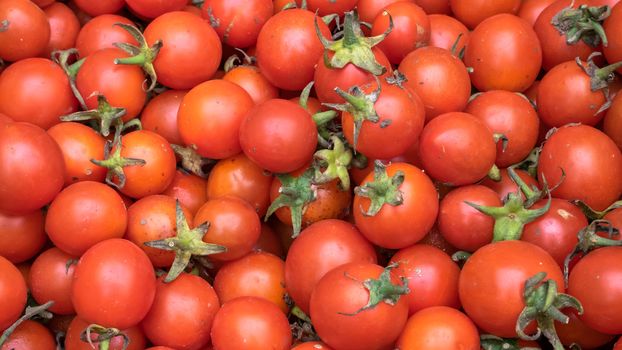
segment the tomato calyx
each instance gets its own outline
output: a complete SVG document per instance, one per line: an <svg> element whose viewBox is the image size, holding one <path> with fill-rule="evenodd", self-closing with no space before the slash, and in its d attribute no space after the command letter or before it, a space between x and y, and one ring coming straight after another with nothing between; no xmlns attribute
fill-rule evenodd
<svg viewBox="0 0 622 350"><path fill-rule="evenodd" d="M101 94L96 94L98 103L97 108L90 110L80 111L64 116L60 117L61 121L69 121L76 122L90 120L97 120L98 122L99 133L105 137L109 135L111 126L114 124L118 125L122 118L126 113L126 108L114 107L110 105L105 96Z"/></svg>
<svg viewBox="0 0 622 350"><path fill-rule="evenodd" d="M488 334L484 334L480 336L480 345L483 350L538 350L541 348L525 347L520 347L517 339L505 339L492 335Z"/></svg>
<svg viewBox="0 0 622 350"><path fill-rule="evenodd" d="M393 206L397 206L403 204L403 194L399 188L404 181L405 174L401 171L397 171L394 176L389 177L386 171L386 167L381 161L376 160L374 164L374 180L365 184L364 186L357 186L354 190L356 195L369 198L371 202L367 212L361 210L365 216L375 216L382 208L386 204Z"/></svg>
<svg viewBox="0 0 622 350"><path fill-rule="evenodd" d="M339 137L335 135L331 137L332 149L324 149L316 151L314 158L316 164L315 169L314 182L318 184L326 183L338 178L340 181L340 188L345 191L349 190L350 186L350 180L348 170L352 161L352 153L350 149Z"/></svg>
<svg viewBox="0 0 622 350"><path fill-rule="evenodd" d="M174 281L185 269L188 265L192 256L205 256L224 252L228 251L226 247L220 245L204 242L203 239L209 228L210 222L205 222L191 230L181 207L179 200L176 200L176 236L163 239L146 242L144 244L149 247L175 252L175 256L174 261L167 275L164 279L165 284Z"/></svg>
<svg viewBox="0 0 622 350"><path fill-rule="evenodd" d="M278 191L280 195L270 204L265 217L265 222L278 209L284 207L289 207L291 214L292 225L293 229L292 234L292 238L297 237L301 231L302 221L302 215L307 204L316 200L317 196L317 185L312 182L315 174L315 169L310 167L301 175L296 177L289 174L280 174L275 176L280 180L281 185Z"/></svg>
<svg viewBox="0 0 622 350"><path fill-rule="evenodd" d="M612 98L608 90L609 85L615 78L615 71L622 66L622 61L614 63L604 67L600 68L593 62L593 58L602 55L600 52L593 52L586 60L585 65L577 56L576 61L577 65L590 77L590 86L592 93L601 90L606 98L606 102L593 114L595 115L607 110L611 106Z"/></svg>
<svg viewBox="0 0 622 350"><path fill-rule="evenodd" d="M602 26L602 22L610 15L611 11L610 7L606 5L602 6L589 6L584 4L576 8L572 8L574 0L570 5L559 12L552 18L551 23L561 35L565 35L567 44L572 45L582 40L587 44L593 47L597 47L601 42L606 47L608 42L605 32Z"/></svg>
<svg viewBox="0 0 622 350"><path fill-rule="evenodd" d="M402 89L403 90L405 89L404 85L408 80L405 74L404 74L397 69L393 71L392 75L386 77L385 80L387 84L396 86Z"/></svg>
<svg viewBox="0 0 622 350"><path fill-rule="evenodd" d="M208 174L204 170L207 166L215 164L214 160L200 156L196 150L196 145L191 145L187 147L179 146L181 145L171 144L171 147L177 156L181 157L181 165L182 169L193 174L198 176L202 178L207 178Z"/></svg>
<svg viewBox="0 0 622 350"><path fill-rule="evenodd" d="M107 184L120 190L125 186L126 178L123 168L127 166L143 166L147 163L145 160L136 158L125 158L121 156L121 151L122 147L121 142L121 127L117 127L117 128L113 142L107 141L104 151L104 160L99 160L91 159L91 162L97 165L108 169L105 180ZM118 183L113 180L116 178Z"/></svg>
<svg viewBox="0 0 622 350"><path fill-rule="evenodd" d="M365 37L361 29L361 24L359 20L357 12L354 10L345 12L343 32L343 38L333 41L326 39L321 33L317 21L317 14L314 20L316 33L324 48L324 63L326 67L333 69L337 69L345 67L349 62L360 68L374 75L379 76L385 73L387 68L378 63L371 48L383 41L393 28L393 20L389 14L389 26L385 32L377 36L371 37ZM331 50L334 54L330 59L328 53Z"/></svg>
<svg viewBox="0 0 622 350"><path fill-rule="evenodd" d="M330 122L337 116L337 112L333 110L329 110L327 111L321 111L316 113L312 115L312 118L317 127L318 137L318 143L323 147L328 148L330 145L328 141L327 141L331 136L329 129ZM308 111L308 101L312 87L313 87L314 83L312 80L302 91L299 97L299 105L304 109Z"/></svg>
<svg viewBox="0 0 622 350"><path fill-rule="evenodd" d="M243 57L243 60L236 54L230 56L224 63L223 70L227 73L233 69L240 66L251 66L255 64L256 60L255 56L250 56L245 52L239 48L235 48L235 50L241 53Z"/></svg>
<svg viewBox="0 0 622 350"><path fill-rule="evenodd" d="M86 342L94 349L107 350L109 349L111 339L120 336L123 338L123 343L122 350L128 349L130 342L130 338L124 333L118 329L114 328L107 328L100 325L95 324L91 324L81 332L80 337L81 341ZM93 339L92 335L94 334L98 335ZM94 343L98 343L98 348Z"/></svg>
<svg viewBox="0 0 622 350"><path fill-rule="evenodd" d="M618 208L622 207L622 200L615 202L608 207L602 211L597 211L592 208L581 200L573 200L570 202L579 207L583 212L586 217L591 220L599 220L601 219L610 212Z"/></svg>
<svg viewBox="0 0 622 350"><path fill-rule="evenodd" d="M362 282L364 287L369 291L369 300L367 304L356 311L352 313L339 313L348 316L354 316L361 312L373 308L382 302L392 306L396 304L402 295L408 294L410 290L408 287L408 280L405 276L400 278L401 284L394 284L391 280L391 270L398 266L396 262L386 267L380 275L378 279L367 279ZM346 276L350 278L354 278L347 275Z"/></svg>
<svg viewBox="0 0 622 350"><path fill-rule="evenodd" d="M49 301L41 305L35 306L28 306L25 310L24 315L17 320L0 335L0 349L7 340L8 340L11 335L17 328L20 325L24 322L36 316L41 317L45 319L50 319L54 316L47 310L54 305L54 301Z"/></svg>
<svg viewBox="0 0 622 350"><path fill-rule="evenodd" d="M145 89L147 92L151 91L155 88L157 81L157 75L153 63L163 45L162 41L158 40L150 47L147 43L142 33L139 29L132 25L118 22L114 24L124 29L138 42L139 46L126 43L113 43L116 47L128 53L132 57L120 58L114 60L115 64L137 65L142 67L143 71L149 76L149 86Z"/></svg>
<svg viewBox="0 0 622 350"><path fill-rule="evenodd" d="M542 333L549 341L555 350L565 350L556 332L554 322L557 321L567 325L569 321L569 317L560 310L568 307L577 310L578 315L583 313L583 308L580 302L572 296L557 291L557 283L551 279L544 281L547 273L541 272L526 280L524 289L523 298L526 306L519 316L516 326L516 331L519 337L524 340L537 340ZM537 324L538 328L535 335L526 335L525 330L534 320Z"/></svg>
<svg viewBox="0 0 622 350"><path fill-rule="evenodd" d="M76 85L76 78L79 70L83 63L85 62L86 58L82 58L71 64L69 64L69 59L74 55L78 55L78 50L74 48L69 49L57 51L52 52L51 59L56 63L63 69L68 78L73 95L75 96L83 110L87 110L88 108Z"/></svg>

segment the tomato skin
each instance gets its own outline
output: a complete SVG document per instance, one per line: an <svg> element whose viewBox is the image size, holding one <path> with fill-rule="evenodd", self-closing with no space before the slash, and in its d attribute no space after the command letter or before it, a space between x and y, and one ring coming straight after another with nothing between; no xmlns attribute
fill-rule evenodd
<svg viewBox="0 0 622 350"><path fill-rule="evenodd" d="M414 2L418 5L429 15L437 14L450 15L451 13L450 0L417 0Z"/></svg>
<svg viewBox="0 0 622 350"><path fill-rule="evenodd" d="M310 342L307 342L301 343L293 347L291 350L331 350L333 349L329 347L323 343L321 342L314 341Z"/></svg>
<svg viewBox="0 0 622 350"><path fill-rule="evenodd" d="M505 168L500 169L500 173L501 181L495 181L489 178L484 179L480 184L492 189L498 194L500 200L502 201L511 193L515 193L519 191L519 189L515 182L512 180L508 173L508 169ZM531 188L534 186L539 189L539 185L536 179L530 176L528 172L521 169L515 169L515 173ZM521 193L521 197L524 198L524 194Z"/></svg>
<svg viewBox="0 0 622 350"><path fill-rule="evenodd" d="M323 16L335 13L340 14L352 10L357 4L358 0L308 0L308 6L309 10L314 12L317 10L319 16Z"/></svg>
<svg viewBox="0 0 622 350"><path fill-rule="evenodd" d="M278 89L271 84L259 70L257 67L253 66L242 65L234 68L227 72L225 74L222 79L236 84L243 88L250 96L256 105L279 96Z"/></svg>
<svg viewBox="0 0 622 350"><path fill-rule="evenodd" d="M465 65L474 69L470 76L473 84L479 91L504 90L519 92L528 88L535 80L540 70L542 62L542 51L538 37L530 25L524 20L519 17L508 14L498 14L483 21L474 29L470 36L469 43L466 48L464 59Z"/></svg>
<svg viewBox="0 0 622 350"><path fill-rule="evenodd" d="M261 29L264 24L273 14L273 4L271 0L208 0L203 3L201 14L203 18L213 23L217 23L214 28L223 44L238 48L246 48L254 45Z"/></svg>
<svg viewBox="0 0 622 350"><path fill-rule="evenodd" d="M76 111L78 107L77 101L71 91L68 78L60 66L48 59L40 58L28 58L15 63L8 67L0 76L0 113L4 113L15 121L29 122L42 128L47 129L60 122L59 117Z"/></svg>
<svg viewBox="0 0 622 350"><path fill-rule="evenodd" d="M541 248L530 243L519 241L502 241L489 244L476 251L467 261L462 269L459 281L459 294L462 305L466 313L476 325L484 331L500 337L516 337L515 329L517 318L524 307L523 294L525 281L540 272L546 272L546 279L553 279L557 284L558 288L563 289L564 284L561 270L553 258Z"/></svg>
<svg viewBox="0 0 622 350"><path fill-rule="evenodd" d="M131 11L135 13L139 16L145 18L152 19L169 12L182 10L185 5L187 4L187 0L171 0L167 1L151 0L125 0L128 7Z"/></svg>
<svg viewBox="0 0 622 350"><path fill-rule="evenodd" d="M51 53L56 50L64 50L75 47L76 39L80 29L80 24L78 18L70 8L64 4L59 2L55 2L43 9L48 19L51 34L49 41L43 55L45 57L50 57Z"/></svg>
<svg viewBox="0 0 622 350"><path fill-rule="evenodd" d="M255 245L253 246L252 251L257 252L266 252L281 258L284 258L285 256L283 245L280 239L275 231L266 223L262 223L261 229L261 233L259 238Z"/></svg>
<svg viewBox="0 0 622 350"><path fill-rule="evenodd" d="M140 119L144 130L152 131L159 134L165 138L169 143L173 144L182 145L183 141L178 130L178 114L183 98L187 93L187 91L171 90L167 90L150 100L146 105L141 114Z"/></svg>
<svg viewBox="0 0 622 350"><path fill-rule="evenodd" d="M261 298L255 297L239 297L224 304L216 315L211 331L212 342L214 349L257 350L289 350L291 345L291 331L286 317L280 309L272 303Z"/></svg>
<svg viewBox="0 0 622 350"><path fill-rule="evenodd" d="M137 325L145 317L153 302L156 289L156 282L155 275L151 262L145 253L132 242L122 239L110 239L101 242L92 247L83 254L75 268L71 296L77 315L91 323L95 323L103 326L124 329Z"/></svg>
<svg viewBox="0 0 622 350"><path fill-rule="evenodd" d="M180 11L176 11L163 14L150 22L143 33L149 45L153 45L158 40L162 40L163 46L154 62L154 66L160 83L170 88L180 90L189 89L211 78L219 66L222 54L222 46L217 34L207 21L191 13Z"/></svg>
<svg viewBox="0 0 622 350"><path fill-rule="evenodd" d="M34 299L41 305L53 299L54 303L48 310L60 315L71 315L75 313L70 296L72 280L74 275L75 263L70 262L77 258L66 253L55 247L45 251L38 256L32 264L29 277L30 283L30 290Z"/></svg>
<svg viewBox="0 0 622 350"><path fill-rule="evenodd" d="M370 23L372 23L376 16L380 14L382 10L391 4L400 1L406 1L410 2L415 3L415 0L359 0L357 4L357 8L359 16L360 21Z"/></svg>
<svg viewBox="0 0 622 350"><path fill-rule="evenodd" d="M239 140L244 154L262 168L277 173L287 173L298 169L306 165L311 160L317 144L317 130L316 125L308 112L298 105L291 101L279 99L273 99L256 106L248 112L240 127Z"/></svg>
<svg viewBox="0 0 622 350"><path fill-rule="evenodd" d="M526 20L531 26L534 26L536 21L539 16L548 6L557 1L558 0L523 0L517 15L522 18Z"/></svg>
<svg viewBox="0 0 622 350"><path fill-rule="evenodd" d="M450 5L455 17L471 29L476 28L482 21L495 15L504 13L513 14L517 13L521 4L521 0L503 0L492 2L484 0L450 0Z"/></svg>
<svg viewBox="0 0 622 350"><path fill-rule="evenodd" d="M480 350L480 345L479 334L476 325L465 314L453 308L442 306L436 306L424 309L411 316L408 320L397 342L396 346L400 349L440 350L449 349Z"/></svg>
<svg viewBox="0 0 622 350"><path fill-rule="evenodd" d="M450 256L438 248L425 244L417 244L398 251L390 260L390 264L394 263L398 264L391 274L399 278L407 278L410 291L405 297L408 301L409 307L409 315L413 315L421 310L434 306L448 306L454 308L458 308L460 304L458 297L458 281L460 270L457 264L451 260Z"/></svg>
<svg viewBox="0 0 622 350"><path fill-rule="evenodd" d="M23 59L38 56L44 51L50 38L50 27L46 16L42 9L29 0L4 0L0 5L0 18L9 22L8 29L0 32L0 59L11 62L15 62Z"/></svg>
<svg viewBox="0 0 622 350"><path fill-rule="evenodd" d="M330 219L317 222L304 229L289 248L285 262L285 284L289 295L298 306L308 315L309 309L309 302L314 286L326 273L336 267L346 263L355 262L377 263L377 258L373 246L363 237L355 226L345 221L334 219Z"/></svg>
<svg viewBox="0 0 622 350"><path fill-rule="evenodd" d="M574 309L565 309L564 312L570 319L568 324L563 324L559 322L555 322L555 327L562 344L569 346L574 343L585 349L594 349L609 343L614 337L613 335L609 335L598 332L586 326L579 318Z"/></svg>
<svg viewBox="0 0 622 350"><path fill-rule="evenodd" d="M469 40L470 32L466 26L456 19L448 15L440 14L429 15L430 25L430 37L429 46L443 48L450 51L457 40L456 52L458 53L465 48ZM458 41L458 37L461 33L462 35Z"/></svg>
<svg viewBox="0 0 622 350"><path fill-rule="evenodd" d="M89 326L88 322L78 316L77 316L72 319L66 332L65 343L65 350L93 350L93 347L87 342L81 340L80 337L81 333ZM130 340L130 344L126 350L143 350L146 345L146 340L144 335L140 328L135 326L121 331L128 336ZM123 336L115 336L110 341L110 346L109 350L123 350ZM99 349L99 343L94 341L93 344ZM97 336L92 334L92 340L95 340Z"/></svg>
<svg viewBox="0 0 622 350"><path fill-rule="evenodd" d="M113 24L118 23L134 25L132 21L123 16L111 14L104 14L95 17L87 22L80 30L76 39L75 46L78 50L80 57L86 57L99 50L107 48L114 48L113 42L120 42L135 45L139 44L125 29Z"/></svg>
<svg viewBox="0 0 622 350"><path fill-rule="evenodd" d="M181 350L191 350L200 349L210 342L210 332L216 314L220 306L217 294L209 283L198 276L182 273L173 281L165 284L162 277L158 279L155 299L151 309L141 324L146 335L153 344L167 346Z"/></svg>
<svg viewBox="0 0 622 350"><path fill-rule="evenodd" d="M313 12L301 9L293 9L277 13L266 21L257 38L256 53L258 67L264 76L276 87L287 90L302 90L313 78L315 65L323 54L324 48L315 33ZM331 38L330 30L322 21L318 20L319 31L327 38Z"/></svg>
<svg viewBox="0 0 622 350"><path fill-rule="evenodd" d="M606 112L603 122L603 130L616 144L618 148L622 149L622 94L617 94L613 99L613 101L610 107Z"/></svg>
<svg viewBox="0 0 622 350"><path fill-rule="evenodd" d="M438 116L445 113L462 111L468 103L471 91L471 84L469 75L463 62L446 50L434 47L423 47L408 54L401 62L398 68L408 79L404 85L414 91L421 99L425 107L426 122Z"/></svg>
<svg viewBox="0 0 622 350"><path fill-rule="evenodd" d="M6 212L0 211L0 247L0 255L15 264L23 262L35 256L41 249L46 242L47 238L44 229L44 219L42 210L35 210L33 212L21 215L12 215Z"/></svg>
<svg viewBox="0 0 622 350"><path fill-rule="evenodd" d="M95 17L101 15L108 14L112 14L117 12L123 8L125 4L125 0L116 0L96 1L96 2L89 0L74 0L75 5L81 10L90 16Z"/></svg>
<svg viewBox="0 0 622 350"><path fill-rule="evenodd" d="M406 163L391 163L386 169L388 176L392 177L399 171L404 172L404 182L398 187L403 195L403 204L395 206L385 204L375 216L364 216L372 202L368 198L355 195L353 203L353 213L356 226L367 239L379 246L391 249L400 249L411 245L422 239L433 226L438 212L438 194L430 178L421 169ZM373 173L369 173L363 181L362 186L369 182L373 181Z"/></svg>
<svg viewBox="0 0 622 350"><path fill-rule="evenodd" d="M2 350L29 350L33 349L42 350L56 350L56 343L53 335L46 327L35 321L27 320L19 325L3 344L0 348Z"/></svg>
<svg viewBox="0 0 622 350"><path fill-rule="evenodd" d="M622 154L613 141L600 131L587 125L570 125L558 129L545 143L539 158L538 169L538 177L541 184L544 177L549 184L556 184L561 181L563 168L565 176L561 184L551 192L554 197L570 200L579 199L595 210L603 210L620 197L622 190L622 184L619 180L622 176ZM602 164L607 164L607 171L601 171Z"/></svg>
<svg viewBox="0 0 622 350"><path fill-rule="evenodd" d="M193 216L201 206L207 201L206 188L207 184L206 180L198 176L191 174L187 174L179 170L177 170L171 184L161 193L179 200L182 206L188 209L188 210Z"/></svg>
<svg viewBox="0 0 622 350"><path fill-rule="evenodd" d="M55 141L41 128L31 124L22 122L17 122L0 125L0 210L15 214L29 213L42 207L50 202L61 191L64 181L64 163L62 153Z"/></svg>
<svg viewBox="0 0 622 350"><path fill-rule="evenodd" d="M0 330L3 331L14 323L20 316L26 304L27 298L27 287L24 278L18 269L8 260L0 255L0 306L3 311L0 315Z"/></svg>
<svg viewBox="0 0 622 350"><path fill-rule="evenodd" d="M310 302L310 317L317 333L322 340L330 346L336 349L349 349L353 350L372 349L388 349L398 337L406 322L408 315L408 302L402 295L393 306L385 302L381 302L371 308L357 312L369 302L369 292L362 282L370 279L378 279L384 270L381 266L375 264L354 262L339 266L326 273L318 282L312 292ZM397 278L392 278L391 283L397 285L401 284Z"/></svg>
<svg viewBox="0 0 622 350"><path fill-rule="evenodd" d="M603 53L606 59L610 63L614 63L622 60L622 40L619 35L622 31L622 5L618 2L611 10L611 15L604 21L603 26L608 39L608 45L603 47ZM622 74L622 69L618 68L617 72Z"/></svg>
<svg viewBox="0 0 622 350"><path fill-rule="evenodd" d="M241 123L254 104L250 96L243 88L231 82L219 79L215 79L200 84L193 88L184 97L179 109L177 123L180 135L185 144L197 146L196 150L201 156L214 159L222 159L237 155L241 150L239 136Z"/></svg>

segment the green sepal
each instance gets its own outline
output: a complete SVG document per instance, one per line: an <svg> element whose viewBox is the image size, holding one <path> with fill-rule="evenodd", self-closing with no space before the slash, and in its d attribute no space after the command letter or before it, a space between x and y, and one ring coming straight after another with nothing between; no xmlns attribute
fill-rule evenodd
<svg viewBox="0 0 622 350"><path fill-rule="evenodd" d="M99 160L91 159L90 161L94 164L108 169L105 180L107 184L120 190L125 186L126 178L123 168L129 166L143 166L147 163L144 159L130 158L125 158L121 156L122 145L121 141L122 137L121 136L122 126L118 126L116 130L114 140L111 142L107 140L104 151L104 160ZM118 179L118 184L114 182L114 178ZM110 152L114 149L114 152Z"/></svg>
<svg viewBox="0 0 622 350"><path fill-rule="evenodd" d="M181 164L182 168L188 172L196 175L202 178L207 178L208 176L204 169L208 166L213 164L217 161L207 158L203 157L198 154L196 150L196 146L193 145L186 147L174 144L171 144L171 146L176 155L181 158Z"/></svg>
<svg viewBox="0 0 622 350"><path fill-rule="evenodd" d="M600 68L594 63L593 58L602 55L600 52L593 52L584 64L578 56L575 60L577 64L590 78L590 86L592 93L601 90L605 97L605 103L593 114L596 115L608 109L612 103L612 97L609 91L609 84L615 80L615 71L622 66L622 61L614 63L604 67Z"/></svg>
<svg viewBox="0 0 622 350"><path fill-rule="evenodd" d="M361 210L365 216L375 216L382 208L386 204L393 206L397 206L403 204L403 194L399 188L404 181L405 174L401 171L397 171L395 175L389 177L386 171L386 166L380 160L376 160L374 164L374 180L365 184L364 186L358 186L354 189L355 195L369 198L371 202L367 212Z"/></svg>
<svg viewBox="0 0 622 350"><path fill-rule="evenodd" d="M586 217L590 220L599 220L601 219L610 212L621 207L622 207L622 200L618 200L602 211L597 211L592 208L584 202L580 200L572 200L571 202L579 207L583 212Z"/></svg>
<svg viewBox="0 0 622 350"><path fill-rule="evenodd" d="M88 110L86 104L78 89L77 90L76 80L77 74L82 65L85 61L86 58L82 58L78 60L72 64L69 64L69 58L74 55L78 56L78 50L74 48L69 48L71 49L52 51L51 56L52 60L58 64L64 71L68 78L73 95L75 96L83 110Z"/></svg>
<svg viewBox="0 0 622 350"><path fill-rule="evenodd" d="M126 108L112 107L103 94L97 94L98 105L96 109L80 111L60 117L60 121L69 121L76 122L81 121L94 120L98 122L99 133L106 138L110 133L111 126L118 125L122 121L122 117L126 114Z"/></svg>
<svg viewBox="0 0 622 350"><path fill-rule="evenodd" d="M561 35L565 35L567 45L573 45L582 40L591 47L597 47L602 43L604 47L608 44L606 35L601 23L611 14L611 10L609 6L591 7L585 4L581 5L577 8L573 8L574 2L573 0L570 5L553 16L551 23Z"/></svg>
<svg viewBox="0 0 622 350"><path fill-rule="evenodd" d="M319 184L326 183L338 178L340 181L340 186L342 190L349 190L350 186L350 181L348 169L351 165L352 159L352 153L349 147L337 136L331 136L332 145L332 149L324 149L316 151L314 155L314 159L316 164L315 169L315 173L313 182ZM324 171L321 170L323 167Z"/></svg>
<svg viewBox="0 0 622 350"><path fill-rule="evenodd" d="M115 59L114 63L117 64L136 65L141 66L143 70L149 77L149 85L146 91L149 92L155 88L157 81L157 75L153 63L163 45L162 40L157 40L150 48L141 31L133 25L118 22L114 24L124 29L138 42L139 46L126 43L113 43L116 47L128 53L131 57Z"/></svg>

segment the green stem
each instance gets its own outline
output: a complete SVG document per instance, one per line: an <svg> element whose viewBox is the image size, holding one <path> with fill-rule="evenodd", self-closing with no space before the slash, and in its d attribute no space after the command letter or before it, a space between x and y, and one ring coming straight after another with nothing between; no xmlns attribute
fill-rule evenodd
<svg viewBox="0 0 622 350"><path fill-rule="evenodd" d="M393 206L397 206L403 204L403 195L399 188L404 181L405 174L401 171L397 171L392 177L388 176L385 165L377 159L374 164L374 180L365 184L366 185L356 187L354 191L356 195L369 198L371 202L367 212L361 210L365 216L375 216L382 208L386 204Z"/></svg>
<svg viewBox="0 0 622 350"><path fill-rule="evenodd" d="M0 347L2 347L4 343L8 340L10 336L15 330L19 326L24 322L32 318L37 315L41 315L47 313L47 311L54 303L54 301L49 301L46 303L38 306L32 307L27 307L23 316L21 317L8 328L4 331L0 337Z"/></svg>

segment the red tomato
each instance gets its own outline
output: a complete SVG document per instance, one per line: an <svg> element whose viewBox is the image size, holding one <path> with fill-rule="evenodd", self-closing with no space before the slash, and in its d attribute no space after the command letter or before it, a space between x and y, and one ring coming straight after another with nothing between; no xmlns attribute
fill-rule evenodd
<svg viewBox="0 0 622 350"><path fill-rule="evenodd" d="M80 340L81 333L89 326L88 322L77 316L76 315L71 322L66 332L65 341L64 345L66 350L93 350L93 348L88 342ZM146 340L143 333L139 327L131 327L131 328L120 331L129 337L129 345L126 350L143 350L146 345ZM109 346L109 350L123 350L124 338L120 334L110 339ZM92 341L96 348L100 348L101 343L96 341L98 336L92 333L91 337Z"/></svg>
<svg viewBox="0 0 622 350"><path fill-rule="evenodd" d="M186 91L171 90L167 90L150 100L141 113L140 119L144 130L149 130L159 134L165 138L169 143L173 144L182 145L183 141L178 128L178 113L182 100L187 93Z"/></svg>
<svg viewBox="0 0 622 350"><path fill-rule="evenodd" d="M163 194L177 199L183 207L187 208L193 216L199 208L206 202L208 198L206 192L207 183L206 180L198 176L177 170L174 178L170 185L161 193Z"/></svg>
<svg viewBox="0 0 622 350"><path fill-rule="evenodd" d="M278 307L270 302L258 297L239 297L224 304L216 315L211 331L212 343L215 349L258 350L289 350L291 345L291 330L286 317Z"/></svg>
<svg viewBox="0 0 622 350"><path fill-rule="evenodd" d="M450 5L455 17L471 29L476 28L482 21L495 15L504 13L513 14L517 13L521 5L521 0L499 0L495 1L479 0L450 0Z"/></svg>
<svg viewBox="0 0 622 350"><path fill-rule="evenodd" d="M544 177L549 184L562 183L552 191L552 195L556 197L569 200L580 199L595 210L603 210L619 198L622 193L622 154L613 141L600 131L587 125L570 125L558 129L546 142L540 154L538 165L538 176L541 183ZM607 171L601 171L601 164L607 164ZM562 181L562 169L565 175Z"/></svg>
<svg viewBox="0 0 622 350"><path fill-rule="evenodd" d="M0 255L0 306L3 311L0 315L0 330L3 331L14 323L21 315L26 305L27 297L27 287L24 278L18 269L7 259Z"/></svg>
<svg viewBox="0 0 622 350"><path fill-rule="evenodd" d="M260 252L265 252L283 258L285 255L283 246L280 239L275 231L266 223L262 223L260 236L258 240L252 249L253 251Z"/></svg>
<svg viewBox="0 0 622 350"><path fill-rule="evenodd" d="M396 346L400 349L441 350L445 349L480 350L480 342L478 330L474 323L463 313L453 308L442 306L437 306L424 309L409 318L397 342Z"/></svg>
<svg viewBox="0 0 622 350"><path fill-rule="evenodd" d="M416 0L415 3L424 9L425 13L429 15L436 14L440 14L447 15L451 14L450 1L448 0Z"/></svg>
<svg viewBox="0 0 622 350"><path fill-rule="evenodd" d="M459 54L466 46L469 40L470 32L466 26L456 19L448 15L440 14L429 15L430 25L431 26L429 46L443 48L450 51L455 44L455 54ZM459 39L457 37L462 34Z"/></svg>
<svg viewBox="0 0 622 350"><path fill-rule="evenodd" d="M0 125L0 210L11 213L28 213L38 209L49 203L61 191L64 181L64 163L62 153L55 141L42 129L29 123L17 122Z"/></svg>
<svg viewBox="0 0 622 350"><path fill-rule="evenodd" d="M293 349L290 350L332 350L332 348L328 347L328 346L321 342L311 341L313 342L307 342L301 343L291 348Z"/></svg>
<svg viewBox="0 0 622 350"><path fill-rule="evenodd" d="M49 6L44 8L50 27L50 38L43 55L45 57L49 57L53 51L69 49L75 47L76 39L80 30L80 24L78 19L74 12L69 7L62 3L58 2L55 2Z"/></svg>
<svg viewBox="0 0 622 350"><path fill-rule="evenodd" d="M523 0L517 15L525 20L533 27L537 19L544 9L556 1L557 0Z"/></svg>
<svg viewBox="0 0 622 350"><path fill-rule="evenodd" d="M341 14L348 11L352 10L357 4L358 0L307 0L309 10L314 12L317 10L319 15L322 16L333 14Z"/></svg>
<svg viewBox="0 0 622 350"><path fill-rule="evenodd" d="M271 84L259 70L257 67L248 65L243 65L236 67L225 73L222 79L236 84L243 88L250 96L255 104L259 104L274 98L279 98L278 89Z"/></svg>
<svg viewBox="0 0 622 350"><path fill-rule="evenodd" d="M39 55L43 53L50 38L50 26L47 18L42 9L32 2L28 0L3 0L0 6L0 17L2 21L0 32L0 59L12 62Z"/></svg>
<svg viewBox="0 0 622 350"><path fill-rule="evenodd" d="M54 303L48 310L60 315L73 315L75 312L71 299L71 287L75 269L76 257L68 254L55 247L53 247L40 254L34 261L31 268L29 277L30 281L30 290L34 299L41 305L53 299Z"/></svg>
<svg viewBox="0 0 622 350"><path fill-rule="evenodd" d="M622 94L617 94L612 103L610 107L606 112L604 119L603 126L603 131L615 142L618 147L622 149Z"/></svg>
<svg viewBox="0 0 622 350"><path fill-rule="evenodd" d="M273 4L271 0L208 0L203 3L202 8L201 15L212 24L223 44L238 48L246 48L254 45L261 29L264 24L273 14Z"/></svg>
<svg viewBox="0 0 622 350"><path fill-rule="evenodd" d="M169 346L179 350L190 350L199 349L210 342L210 332L215 316L219 309L219 300L214 290L210 284L198 276L182 273L173 281L165 284L162 277L158 280L155 298L152 307L142 323L142 328L149 339L153 344Z"/></svg>
<svg viewBox="0 0 622 350"><path fill-rule="evenodd" d="M8 67L0 76L0 113L4 113L15 121L22 121L34 124L46 130L56 124L60 123L60 117L73 112L77 110L78 104L71 90L68 79L62 68L50 60L41 58L28 58L15 63Z"/></svg>
<svg viewBox="0 0 622 350"><path fill-rule="evenodd" d="M609 63L614 63L622 61L622 39L619 34L622 33L622 6L619 2L611 9L611 15L603 22L603 27L608 39L608 45L603 47L603 52L605 57ZM622 68L617 68L618 73L622 73Z"/></svg>
<svg viewBox="0 0 622 350"><path fill-rule="evenodd" d="M122 239L110 239L101 242L92 247L82 255L75 269L71 297L77 315L91 323L95 323L105 327L111 327L123 329L137 325L145 316L153 303L156 287L155 275L151 262L145 253L132 242Z"/></svg>
<svg viewBox="0 0 622 350"><path fill-rule="evenodd" d="M114 48L114 43L117 42L138 45L136 39L132 37L130 33L121 27L114 24L119 23L133 25L133 22L122 16L110 14L104 14L93 18L86 23L80 30L76 39L76 47L81 57L86 57L99 50L107 48Z"/></svg>
<svg viewBox="0 0 622 350"><path fill-rule="evenodd" d="M478 25L470 35L469 43L466 48L464 59L466 66L474 68L470 75L473 84L479 91L504 90L520 92L526 90L535 80L540 70L542 61L542 51L537 35L529 24L524 20L516 16L508 14L500 14L486 19Z"/></svg>
<svg viewBox="0 0 622 350"><path fill-rule="evenodd" d="M383 10L385 8L391 4L400 1L406 1L415 3L415 0L359 0L357 4L357 9L360 21L370 23L374 22L373 21Z"/></svg>
<svg viewBox="0 0 622 350"><path fill-rule="evenodd" d="M169 12L175 11L182 10L188 2L187 0L170 0L166 1L154 0L125 0L126 3L129 9L136 14L141 17L152 19Z"/></svg>
<svg viewBox="0 0 622 350"><path fill-rule="evenodd" d="M332 219L317 222L304 229L294 241L288 251L285 263L285 283L288 294L293 300L305 313L309 313L309 302L313 288L320 279L329 271L336 267L346 263L355 262L377 263L377 257L372 245L363 237L355 226L344 221Z"/></svg>
<svg viewBox="0 0 622 350"><path fill-rule="evenodd" d="M564 312L569 318L569 323L565 324L558 322L555 323L555 327L558 335L563 345L569 346L574 343L580 346L584 349L594 349L609 343L615 336L601 333L588 327L582 322L574 309L567 309L569 310Z"/></svg>
<svg viewBox="0 0 622 350"><path fill-rule="evenodd" d="M106 14L112 14L117 12L123 8L125 4L125 0L106 0L102 1L80 0L74 0L75 5L81 10L87 14L93 17Z"/></svg>
<svg viewBox="0 0 622 350"><path fill-rule="evenodd" d="M519 192L519 188L509 175L507 167L500 169L500 181L495 181L489 178L485 178L480 184L490 188L495 191L498 195L500 200L503 201L510 193L514 193ZM530 176L528 172L521 169L514 169L515 173L523 180L530 189L534 187L539 188L538 183L536 179ZM524 195L520 191L522 199Z"/></svg>
<svg viewBox="0 0 622 350"><path fill-rule="evenodd" d="M57 349L55 339L49 329L37 322L31 320L27 320L19 325L2 345L0 350L30 350L34 349L41 350L53 350Z"/></svg>
<svg viewBox="0 0 622 350"><path fill-rule="evenodd" d="M36 210L30 213L19 215L12 215L6 212L0 211L0 247L0 255L15 264L28 260L36 255L41 249L46 242L47 238L44 229L44 219L42 210Z"/></svg>
<svg viewBox="0 0 622 350"><path fill-rule="evenodd" d="M190 90L183 98L178 114L177 120L180 136L186 145L193 145L201 156L209 158L220 159L226 158L236 155L241 151L239 135L240 127L245 117L254 104L250 96L244 89L237 85L225 80L215 79L203 83Z"/></svg>

